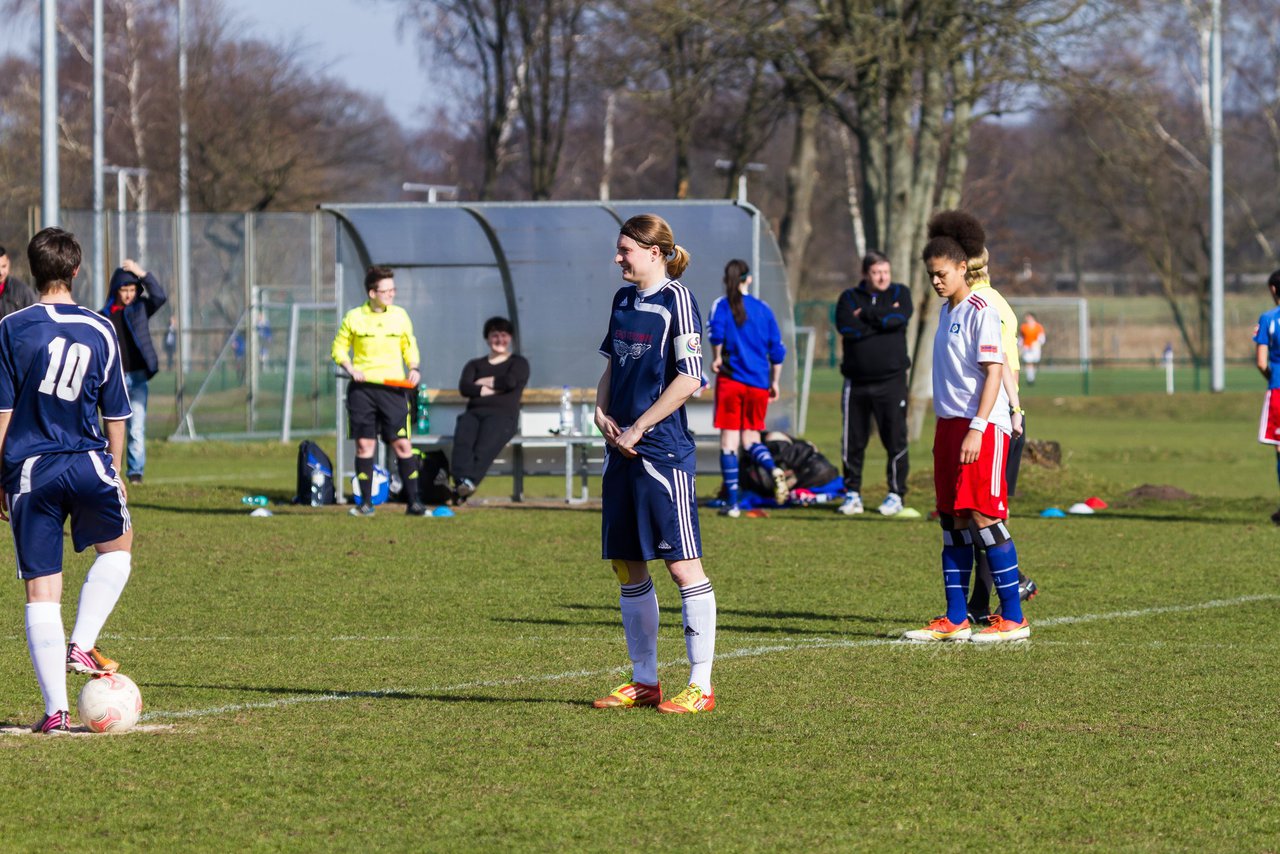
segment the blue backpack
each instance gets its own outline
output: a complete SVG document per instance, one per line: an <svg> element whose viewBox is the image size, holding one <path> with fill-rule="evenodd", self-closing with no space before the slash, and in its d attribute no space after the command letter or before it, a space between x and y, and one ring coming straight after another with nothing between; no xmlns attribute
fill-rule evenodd
<svg viewBox="0 0 1280 854"><path fill-rule="evenodd" d="M305 439L299 446L297 465L297 492L292 503L314 506L331 505L336 503L336 497L333 476L333 466L329 456L314 442Z"/></svg>

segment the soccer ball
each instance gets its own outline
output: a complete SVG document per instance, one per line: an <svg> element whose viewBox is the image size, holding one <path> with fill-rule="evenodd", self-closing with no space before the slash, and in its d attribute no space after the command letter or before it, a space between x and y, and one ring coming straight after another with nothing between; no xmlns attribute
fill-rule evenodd
<svg viewBox="0 0 1280 854"><path fill-rule="evenodd" d="M79 694L77 704L77 714L82 723L92 732L123 732L132 728L137 722L143 707L139 689L129 677L118 673L112 673L88 680Z"/></svg>

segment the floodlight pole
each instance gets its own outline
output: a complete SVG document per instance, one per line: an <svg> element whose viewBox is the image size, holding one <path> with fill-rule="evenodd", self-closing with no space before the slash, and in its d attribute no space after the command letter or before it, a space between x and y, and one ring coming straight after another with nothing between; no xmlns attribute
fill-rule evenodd
<svg viewBox="0 0 1280 854"><path fill-rule="evenodd" d="M41 133L42 191L41 228L60 225L59 177L58 166L58 71L56 37L56 0L42 0L41 35L42 48L41 65Z"/></svg>
<svg viewBox="0 0 1280 854"><path fill-rule="evenodd" d="M178 330L179 361L175 403L181 410L184 375L190 368L190 330L192 317L191 292L191 248L190 225L187 88L188 78L186 9L186 0L178 0L179 59L179 181L178 302L179 317Z"/></svg>
<svg viewBox="0 0 1280 854"><path fill-rule="evenodd" d="M1222 37L1221 0L1212 0L1212 25L1210 55L1211 149L1211 273L1210 290L1211 312L1211 392L1225 391L1224 333L1223 157L1222 140Z"/></svg>
<svg viewBox="0 0 1280 854"><path fill-rule="evenodd" d="M405 192L424 192L428 194L427 203L436 203L438 199L438 193L444 193L451 194L456 198L459 189L457 185L430 184L426 183L404 182L401 189Z"/></svg>
<svg viewBox="0 0 1280 854"><path fill-rule="evenodd" d="M93 142L92 146L93 218L93 265L92 270L93 300L92 305L99 306L106 302L106 261L103 178L104 158L104 35L103 10L104 0L93 0L93 46L92 50L93 82Z"/></svg>

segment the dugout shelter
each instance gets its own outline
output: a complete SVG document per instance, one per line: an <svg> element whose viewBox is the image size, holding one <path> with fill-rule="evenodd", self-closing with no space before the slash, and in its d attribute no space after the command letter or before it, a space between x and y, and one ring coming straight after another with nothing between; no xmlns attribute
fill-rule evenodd
<svg viewBox="0 0 1280 854"><path fill-rule="evenodd" d="M618 229L628 217L655 212L671 223L677 242L689 251L692 261L681 281L694 292L705 325L713 301L723 293L722 272L728 260L742 257L752 268L754 294L768 303L776 314L788 352L781 379L782 398L771 405L768 428L796 432L798 410L795 329L787 279L777 241L759 209L733 200L665 201L327 204L320 207L336 219L336 328L343 312L365 301L364 270L373 263L393 268L397 284L396 303L411 315L422 356L422 381L433 390L430 434L449 434L462 407L455 388L464 363L487 351L480 332L485 319L498 314L511 318L516 328L516 349L530 361L531 375L521 433L547 432L558 413L559 392L566 385L573 389L581 427L589 423L583 408L592 398L604 364L597 351L605 331L613 293L624 284L613 260ZM716 435L711 423L712 395L709 388L689 405L690 426L698 439ZM346 473L353 458L352 444L344 439L339 444L337 470ZM345 437L345 409L339 394L337 419L340 437Z"/></svg>

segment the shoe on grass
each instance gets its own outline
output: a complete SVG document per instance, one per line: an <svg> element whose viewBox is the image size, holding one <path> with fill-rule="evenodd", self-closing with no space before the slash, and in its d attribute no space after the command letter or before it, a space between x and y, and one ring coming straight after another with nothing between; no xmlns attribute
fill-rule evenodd
<svg viewBox="0 0 1280 854"><path fill-rule="evenodd" d="M879 513L884 516L889 517L899 514L903 509L904 505L901 497L896 493L891 492L886 497L878 509Z"/></svg>
<svg viewBox="0 0 1280 854"><path fill-rule="evenodd" d="M54 735L70 733L69 718L69 711L61 710L50 714L46 714L39 723L32 726L32 733Z"/></svg>
<svg viewBox="0 0 1280 854"><path fill-rule="evenodd" d="M1036 597L1039 592L1037 585L1033 580L1025 576L1021 576L1019 583L1019 593L1020 601L1026 602Z"/></svg>
<svg viewBox="0 0 1280 854"><path fill-rule="evenodd" d="M372 504L358 504L349 509L349 515L356 516L371 517L375 515L375 511Z"/></svg>
<svg viewBox="0 0 1280 854"><path fill-rule="evenodd" d="M837 510L840 514L848 516L861 514L865 511L859 492L848 492Z"/></svg>
<svg viewBox="0 0 1280 854"><path fill-rule="evenodd" d="M662 694L660 684L649 685L632 681L621 685L616 688L608 695L593 701L593 707L598 708L626 708L656 706L662 702Z"/></svg>
<svg viewBox="0 0 1280 854"><path fill-rule="evenodd" d="M956 642L969 640L972 634L970 622L967 618L959 624L953 624L945 615L934 619L924 628L906 631L903 636L906 640L921 642Z"/></svg>
<svg viewBox="0 0 1280 854"><path fill-rule="evenodd" d="M414 502L409 504L406 510L406 515L423 517L429 515L428 509L422 502Z"/></svg>
<svg viewBox="0 0 1280 854"><path fill-rule="evenodd" d="M996 617L987 627L972 635L971 639L973 643L984 644L1006 642L1021 641L1029 639L1031 631L1028 622L1025 617L1019 624L1001 617Z"/></svg>
<svg viewBox="0 0 1280 854"><path fill-rule="evenodd" d="M698 686L692 683L674 697L658 705L659 713L676 714L688 714L712 711L715 707L714 691L704 694Z"/></svg>
<svg viewBox="0 0 1280 854"><path fill-rule="evenodd" d="M739 518L741 515L740 507L736 504L727 504L718 510L719 515L731 518Z"/></svg>
<svg viewBox="0 0 1280 854"><path fill-rule="evenodd" d="M468 478L464 478L457 482L454 490L459 499L464 500L476 492L476 485Z"/></svg>

